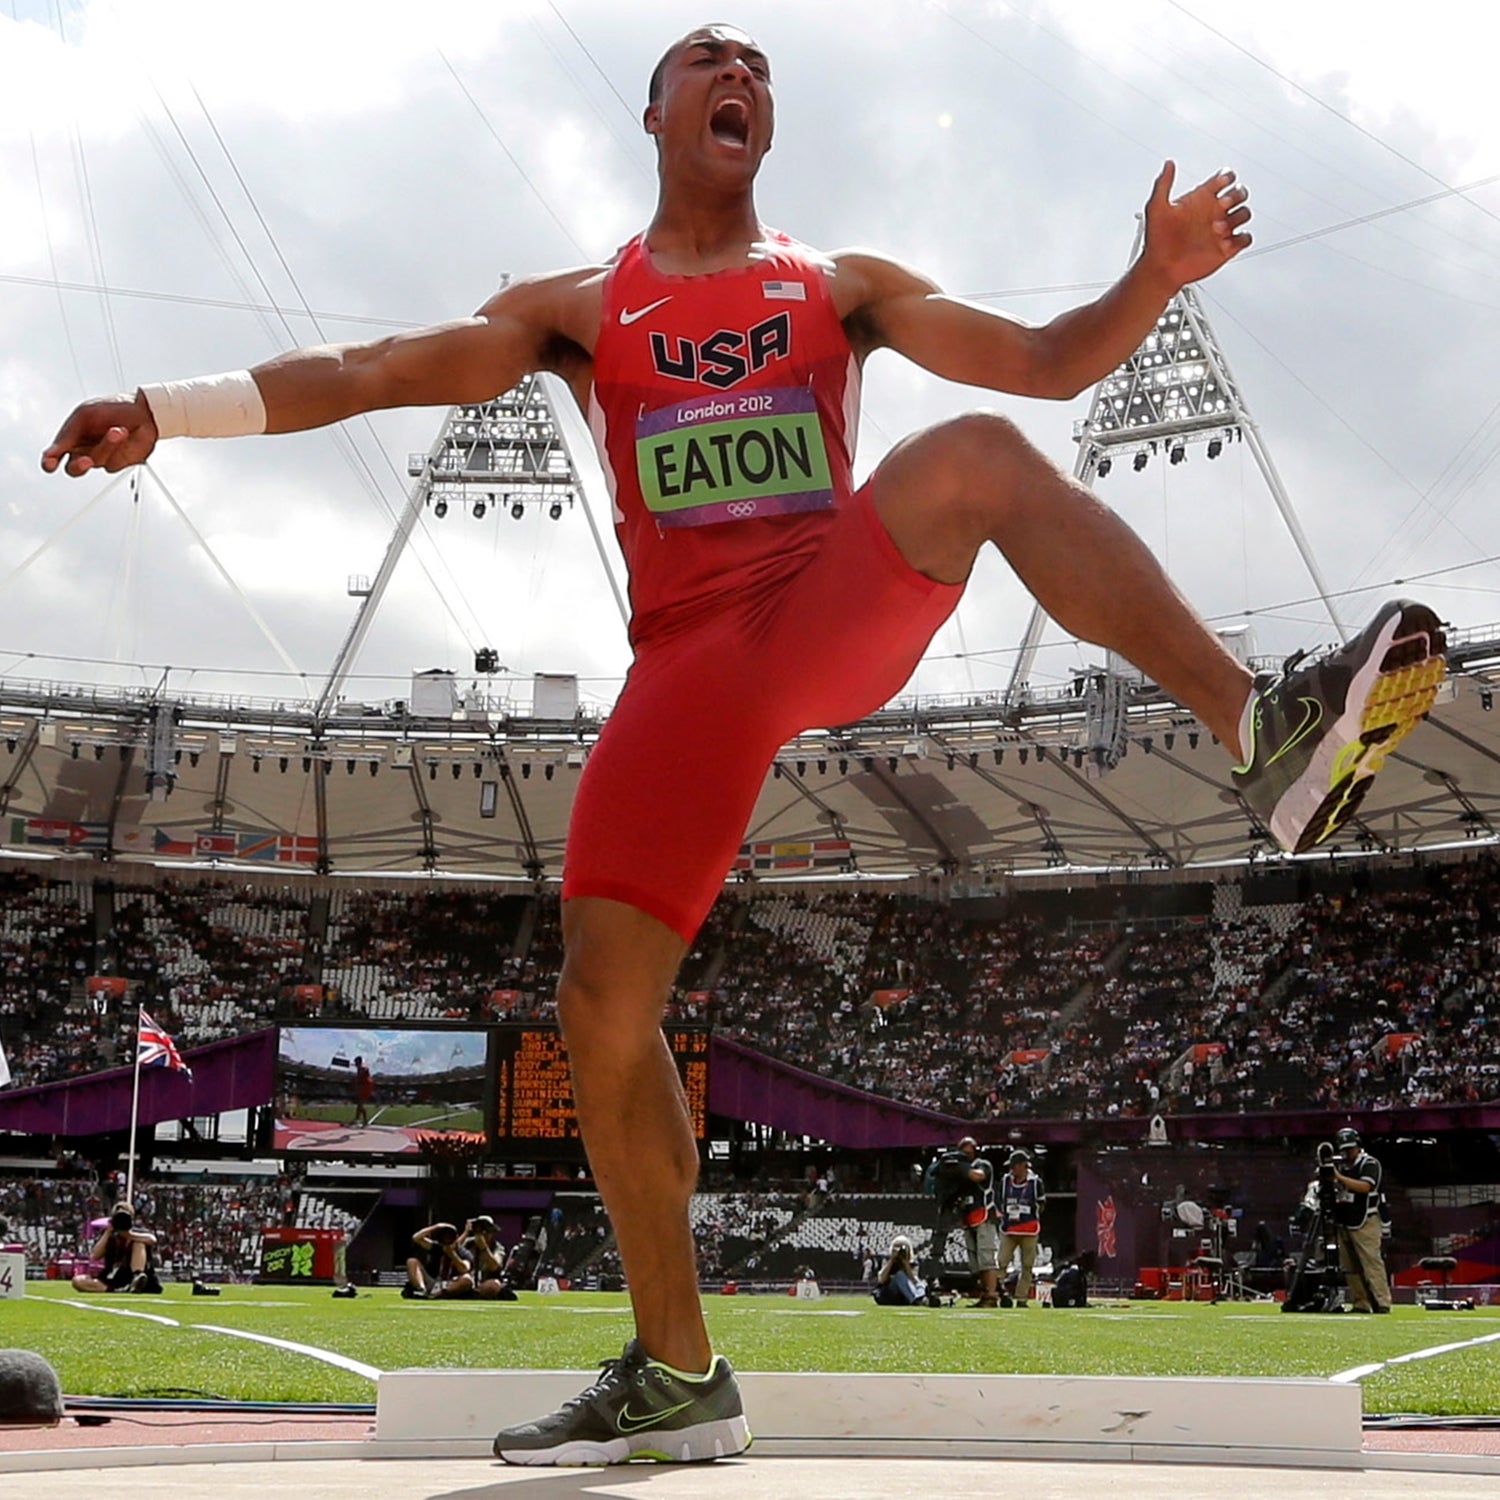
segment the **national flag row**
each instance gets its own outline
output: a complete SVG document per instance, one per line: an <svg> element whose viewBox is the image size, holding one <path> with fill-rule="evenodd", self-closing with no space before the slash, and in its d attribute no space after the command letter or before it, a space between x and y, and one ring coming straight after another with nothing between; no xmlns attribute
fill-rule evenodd
<svg viewBox="0 0 1500 1500"><path fill-rule="evenodd" d="M264 831L170 831L160 828L115 828L111 845L109 824L12 817L9 829L9 844L62 848L83 852L102 851L112 846L116 852L143 854L156 857L218 858L288 864L316 864L319 853L317 837Z"/></svg>
<svg viewBox="0 0 1500 1500"><path fill-rule="evenodd" d="M818 868L845 868L851 863L853 849L849 841L842 838L785 842L759 842L743 844L732 868L736 871L788 871Z"/></svg>

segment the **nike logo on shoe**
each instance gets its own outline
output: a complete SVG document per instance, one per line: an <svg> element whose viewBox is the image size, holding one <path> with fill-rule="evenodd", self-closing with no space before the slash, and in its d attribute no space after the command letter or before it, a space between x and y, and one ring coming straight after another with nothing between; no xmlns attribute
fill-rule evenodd
<svg viewBox="0 0 1500 1500"><path fill-rule="evenodd" d="M1304 713L1303 721L1298 727L1269 758L1267 765L1273 764L1293 749L1322 722L1323 708L1318 699L1304 696L1299 700L1303 707Z"/></svg>
<svg viewBox="0 0 1500 1500"><path fill-rule="evenodd" d="M671 300L673 294L669 294L637 310L620 309L619 322L621 326L628 326Z"/></svg>
<svg viewBox="0 0 1500 1500"><path fill-rule="evenodd" d="M633 1414L628 1404L621 1409L617 1417L617 1427L624 1434L652 1426L664 1421L693 1404L690 1399L679 1404L639 1416Z"/></svg>

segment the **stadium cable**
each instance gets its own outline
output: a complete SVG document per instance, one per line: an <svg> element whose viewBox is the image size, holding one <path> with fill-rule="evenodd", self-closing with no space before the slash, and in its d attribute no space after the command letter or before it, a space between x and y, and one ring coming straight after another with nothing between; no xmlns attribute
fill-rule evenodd
<svg viewBox="0 0 1500 1500"><path fill-rule="evenodd" d="M193 95L233 175L284 272L301 307L322 342L329 341L277 241L214 118L195 85L188 81ZM456 595L470 616L470 629L465 626L419 553L412 554L460 635L468 640L470 648L486 634L477 614L432 537L423 517L418 515L416 525L430 544ZM154 93L253 274L267 297L275 300L254 259L160 89L152 82ZM374 499L394 528L399 522L397 509L388 499L367 460L340 425L335 425L332 434L335 445L359 475L362 470L366 491ZM400 475L377 434L367 413L360 420L400 489ZM280 307L275 310L286 334L295 346L300 341Z"/></svg>
<svg viewBox="0 0 1500 1500"><path fill-rule="evenodd" d="M1493 554L1433 569L1333 591L1331 597L1341 599L1385 589L1434 580L1471 568L1500 564L1500 554ZM1320 596L1312 595L1203 616L1209 624L1263 616L1275 617L1289 610L1321 603ZM266 669L229 669L206 665L134 664L143 670L164 672L175 670L190 673L232 671L238 676L284 678L288 673ZM10 653L20 660L41 660L71 664L117 666L117 662L98 657L18 651ZM1019 645L928 655L927 661L960 660L966 658L1003 658L1019 654ZM400 685L406 680L389 674L351 674L347 680ZM1077 638L1041 642L1037 651L1051 651L1077 647ZM614 674L579 676L580 683L610 683L624 680ZM67 524L72 525L83 518L82 511ZM1478 589L1473 591L1494 594L1496 589ZM1448 584L1443 587L1460 588L1464 586Z"/></svg>
<svg viewBox="0 0 1500 1500"><path fill-rule="evenodd" d="M1279 70L1273 65L1196 14L1179 0L1166 0L1171 7L1268 72L1289 87L1430 180L1445 188L1450 187L1441 177ZM1466 196L1465 201L1489 218L1500 224L1500 214Z"/></svg>
<svg viewBox="0 0 1500 1500"><path fill-rule="evenodd" d="M1299 386L1355 437L1358 442L1377 458L1408 488L1418 497L1419 504L1431 505L1430 490L1425 490L1402 471L1394 461L1360 432L1358 428L1296 372L1293 368L1252 331L1244 321L1234 315L1221 299L1201 291L1203 299L1232 322L1291 378ZM1446 521L1464 542L1476 552L1482 551L1481 545L1465 533L1446 511L1438 511L1438 518ZM1361 574L1370 568L1368 563Z"/></svg>
<svg viewBox="0 0 1500 1500"><path fill-rule="evenodd" d="M126 477L123 472L116 475L104 486L77 512L59 526L0 580L0 590L5 589L64 536L70 530L92 512Z"/></svg>
<svg viewBox="0 0 1500 1500"><path fill-rule="evenodd" d="M1468 193L1500 181L1500 173L1468 183L1455 186L1441 184L1440 191L1411 201L1343 219L1324 228L1289 236L1270 244L1253 248L1241 257L1247 259L1325 236L1345 228L1371 223L1444 198ZM1104 289L1113 283L1101 281L1051 285L1000 292L957 294L970 300L981 300L1030 295L1079 292ZM1027 22L1083 57L1093 67L1100 68L1154 104L1163 107L1161 101L1112 70L1098 58L1079 47L1066 37L1042 24L1033 16L1026 16ZM549 0L549 7L577 44L630 118L636 118L628 103L554 1ZM1010 56L948 12L939 4L937 8L983 43L1005 56ZM1195 121L1187 121L1195 129L1201 128ZM1170 111L1179 119L1184 118L1175 111ZM1402 237L1402 243L1414 244ZM1171 69L1178 78L1184 76ZM1298 142L1288 141L1294 148ZM1256 121L1263 129L1264 122Z"/></svg>
<svg viewBox="0 0 1500 1500"><path fill-rule="evenodd" d="M149 462L143 465L174 512L196 541L216 570L257 626L292 675L302 681L305 686L309 685L309 676L301 671L269 625L260 614L175 497L155 468Z"/></svg>
<svg viewBox="0 0 1500 1500"><path fill-rule="evenodd" d="M124 369L108 287L108 283L82 135L75 115L72 124L72 137L75 155L75 170L81 190L81 196L85 213L85 236L91 261L101 288L101 305L109 348L117 384L124 386ZM53 0L53 8L59 39L66 49L66 31L60 0Z"/></svg>
<svg viewBox="0 0 1500 1500"><path fill-rule="evenodd" d="M1051 29L1033 15L1027 14L1024 19L1028 24L1084 59L1090 68L1104 73L1195 131L1236 153L1238 161L1247 162L1277 177L1285 177L1284 171L1245 153L1242 143L1227 141L1205 129L1200 121L1185 115L1111 67L1105 59L1085 49L1061 32ZM1183 73L1135 45L1158 70L1164 70L1182 83L1208 96L1215 105L1228 109L1242 120L1271 135L1273 139L1311 160L1323 173L1344 181L1349 180L1347 170L1314 155L1301 140L1286 137L1271 129L1263 119L1236 109L1225 100L1222 89L1209 89L1195 77ZM1492 248L1446 230L1447 236L1492 259ZM1451 264L1447 257L1438 257L1403 235L1394 235L1400 242L1417 251L1427 260L1439 259ZM1334 207L1334 200L1301 184L1294 184L1310 196ZM1441 197L1472 189L1452 189L1442 183L1445 190ZM1376 192L1369 184L1364 184L1366 191ZM1007 7L1013 15L1017 13L1012 5ZM1467 274L1474 274L1471 268L1463 267Z"/></svg>
<svg viewBox="0 0 1500 1500"><path fill-rule="evenodd" d="M1500 564L1500 554L1494 554L1443 567L1365 585L1353 586L1332 592L1330 597L1341 599L1360 594L1432 580L1470 568ZM1210 624L1263 616L1274 617L1288 610L1321 603L1321 596L1311 595L1259 607L1226 611L1202 617ZM1000 658L1018 654L1022 647L1008 646L999 648L983 648L970 654L977 657ZM1075 647L1079 642L1074 638L1043 642L1037 649L1041 651ZM955 653L943 656L934 655L925 659L932 661L955 659ZM1492 594L1500 591L1486 589L1478 591Z"/></svg>
<svg viewBox="0 0 1500 1500"><path fill-rule="evenodd" d="M153 89L184 150L201 178L211 200L217 209L257 283L269 299L272 293L236 226L226 206L215 189L207 172L159 89L153 83ZM384 512L393 526L396 522L396 510L386 498L378 480L362 454L342 426L335 425L330 432L334 445L366 492ZM239 183L284 267L286 263L254 201L223 140L195 88L194 93ZM173 166L173 174L210 239L227 265L234 280L245 290L245 283L205 218L192 200L190 191ZM439 599L448 610L462 636L468 633L453 611L451 604L419 554L414 552L414 557ZM273 303L267 308L254 308L257 313L269 312L279 320L286 338L296 345L298 339L288 320L288 311ZM469 610L474 629L472 638L477 639L484 634L475 613L434 545L434 550L453 584L454 591ZM299 285L289 269L287 273L304 310L311 318L319 336L326 342L326 336L307 306ZM396 469L376 437L376 445L394 476ZM269 326L265 324L262 319L272 345L278 342ZM367 416L363 422L373 437L373 428ZM154 138L155 130L143 121ZM298 671L299 678L306 676Z"/></svg>
<svg viewBox="0 0 1500 1500"><path fill-rule="evenodd" d="M178 671L191 674L232 671L238 676L284 678L290 674L281 670L258 668L224 668L208 664L192 665L138 662L129 664L144 672L163 673ZM102 657L19 651L8 652L18 660L35 660L76 664L118 666L118 662ZM409 687L409 677L390 673L351 673L346 680L353 682L384 683L400 688ZM624 681L620 674L597 674L578 676L579 683ZM516 669L501 667L501 674L514 674ZM0 645L0 655L7 654L6 649ZM73 518L69 525L81 519L81 515ZM0 587L4 587L4 580L0 580Z"/></svg>
<svg viewBox="0 0 1500 1500"><path fill-rule="evenodd" d="M1106 119L1081 101L1075 98L1064 89L1047 81L1042 75L1022 62L1012 54L976 29L966 21L955 15L939 0L935 0L936 8L954 24L990 50L1004 57L1015 66L1049 89L1066 99L1091 117L1114 130L1138 146L1144 145L1138 139ZM1402 474L1393 461L1377 449L1354 428L1352 424L1339 413L1325 400L1320 396L1298 376L1290 368L1262 343L1260 346L1288 372L1306 390L1355 436L1362 443L1394 472L1419 496L1424 495L1419 486ZM1373 223L1392 214L1402 210L1397 208L1388 208L1354 216L1322 231L1313 231L1291 236L1284 240L1262 248L1260 253L1264 254L1271 250L1308 242L1338 229L1352 227L1363 224ZM1435 175L1422 169L1424 174L1439 184L1440 191L1415 201L1405 207L1417 207L1444 197L1458 195L1462 196L1476 186L1487 185L1490 181L1500 180L1496 177L1485 179L1478 183L1463 187L1456 187L1444 181ZM1159 107L1165 108L1170 115L1179 118L1184 118L1176 109L1156 98L1147 91L1141 89L1118 74L1112 73L1120 81L1137 93L1141 94ZM1093 284L1077 284L1069 290L1092 290L1101 289L1111 283L1097 283ZM1101 67L1105 67L1105 71L1113 72L1096 59L1090 58L1090 61ZM975 294L972 300L983 300L986 294ZM1435 290L1429 284L1418 282L1416 284L1426 286L1430 290ZM1217 141L1219 138L1206 131L1210 138ZM1384 145L1377 137L1371 136L1378 143ZM1472 541L1466 537L1464 539L1473 547ZM1256 252L1252 250L1246 255L1252 255ZM1474 200L1466 198L1465 201L1471 202ZM1373 269L1382 269L1377 266Z"/></svg>
<svg viewBox="0 0 1500 1500"><path fill-rule="evenodd" d="M223 310L255 312L285 317L300 310L314 320L403 331L425 327L420 321L325 310L287 309L274 302L265 303L136 288L102 287L98 283L0 272L0 283L96 295L106 291L112 296ZM1326 237L1384 216L1399 214L1465 192L1500 182L1499 173L1446 190L1429 194L1251 248L1236 259L1247 260ZM1096 280L955 293L966 300L985 301L1040 296L1084 293L1107 289L1113 281ZM1420 282L1428 290L1438 290Z"/></svg>
<svg viewBox="0 0 1500 1500"><path fill-rule="evenodd" d="M598 62L591 51L568 20L554 0L548 0L548 7L571 37L632 121L636 121L636 116L630 105Z"/></svg>
<svg viewBox="0 0 1500 1500"><path fill-rule="evenodd" d="M560 70L570 81L633 168L650 181L655 181L652 172L635 148L622 137L574 72L545 30L537 16L533 14L528 17L533 30ZM553 4L552 9L589 61L619 99L618 93L575 33Z"/></svg>
<svg viewBox="0 0 1500 1500"><path fill-rule="evenodd" d="M35 131L28 122L30 155L48 261L54 279L58 277L58 264L37 148ZM56 292L60 317L78 392L88 388L83 376L71 324L60 284ZM13 23L19 24L17 0L10 0L10 12Z"/></svg>
<svg viewBox="0 0 1500 1500"><path fill-rule="evenodd" d="M593 260L527 172L473 95L452 63L441 48L434 48L456 84L495 142L547 214L586 264Z"/></svg>

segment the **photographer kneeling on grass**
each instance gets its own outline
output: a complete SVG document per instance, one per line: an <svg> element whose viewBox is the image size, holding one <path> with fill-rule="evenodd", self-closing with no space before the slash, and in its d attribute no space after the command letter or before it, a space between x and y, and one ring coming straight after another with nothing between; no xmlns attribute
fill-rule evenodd
<svg viewBox="0 0 1500 1500"><path fill-rule="evenodd" d="M79 1274L72 1278L74 1291L91 1293L122 1292L160 1294L163 1290L154 1265L155 1233L135 1227L132 1205L120 1202L89 1252L93 1260L103 1262L99 1275Z"/></svg>
<svg viewBox="0 0 1500 1500"><path fill-rule="evenodd" d="M418 1231L412 1238L419 1253L411 1256L406 1263L408 1280L401 1293L403 1298L456 1298L474 1296L475 1283L471 1265L459 1246L460 1231L452 1223L438 1222Z"/></svg>
<svg viewBox="0 0 1500 1500"><path fill-rule="evenodd" d="M479 1297L491 1300L517 1300L517 1295L505 1275L505 1250L498 1237L498 1228L491 1215L481 1214L469 1220L457 1242L458 1252L471 1262L473 1283Z"/></svg>
<svg viewBox="0 0 1500 1500"><path fill-rule="evenodd" d="M916 1277L915 1254L912 1241L904 1235L897 1235L892 1239L888 1255L877 1276L877 1286L872 1294L877 1305L910 1306L925 1301L927 1295L926 1284Z"/></svg>

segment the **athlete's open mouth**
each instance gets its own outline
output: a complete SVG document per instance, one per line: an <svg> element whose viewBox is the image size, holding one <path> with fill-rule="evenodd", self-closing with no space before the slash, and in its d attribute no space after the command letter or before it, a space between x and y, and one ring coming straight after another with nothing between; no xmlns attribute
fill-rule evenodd
<svg viewBox="0 0 1500 1500"><path fill-rule="evenodd" d="M741 147L747 144L750 126L748 107L742 98L728 97L720 101L715 107L710 119L710 130L715 139L722 143Z"/></svg>

